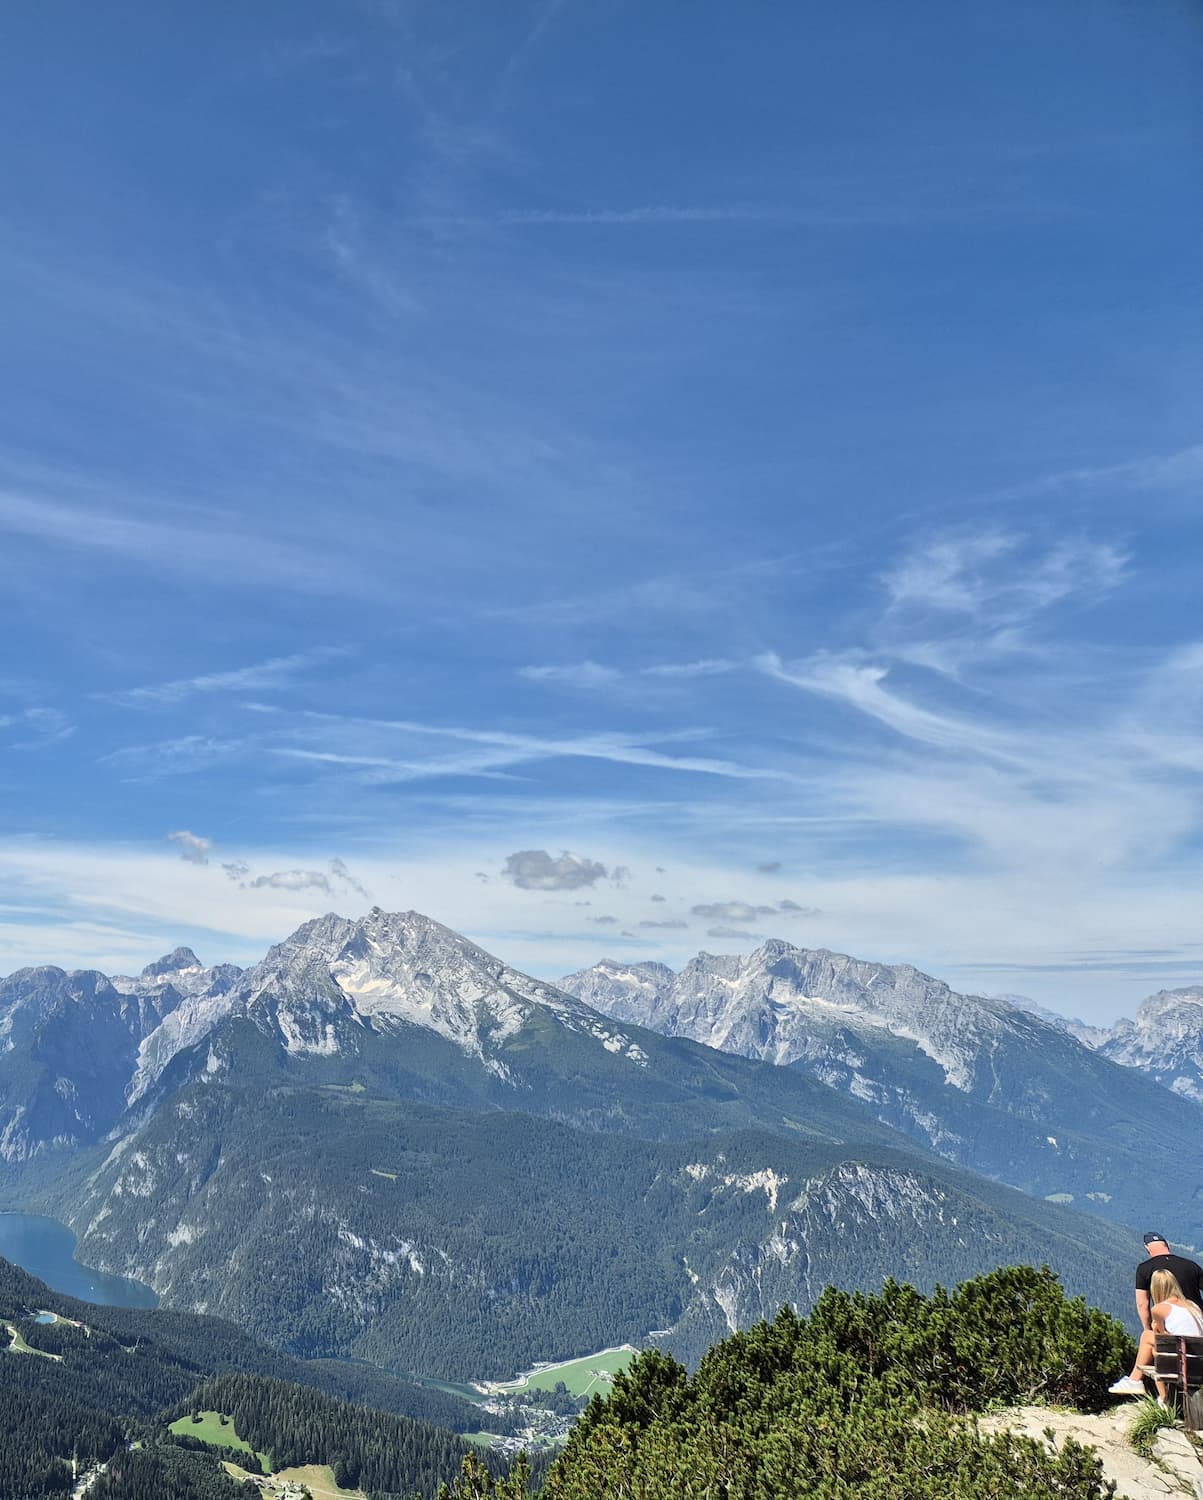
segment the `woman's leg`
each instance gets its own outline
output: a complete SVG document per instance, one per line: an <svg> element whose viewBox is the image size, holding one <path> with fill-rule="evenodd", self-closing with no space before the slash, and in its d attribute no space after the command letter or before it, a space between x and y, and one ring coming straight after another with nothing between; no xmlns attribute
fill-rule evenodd
<svg viewBox="0 0 1203 1500"><path fill-rule="evenodd" d="M1136 1358L1131 1374L1132 1379L1140 1380L1144 1376L1140 1366L1152 1366L1155 1361L1155 1332L1151 1329L1145 1329L1140 1336Z"/></svg>

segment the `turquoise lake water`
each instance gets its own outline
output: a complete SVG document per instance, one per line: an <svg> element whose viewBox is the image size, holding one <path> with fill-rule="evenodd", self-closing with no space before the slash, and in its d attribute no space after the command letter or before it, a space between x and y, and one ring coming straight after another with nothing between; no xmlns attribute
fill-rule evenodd
<svg viewBox="0 0 1203 1500"><path fill-rule="evenodd" d="M0 1212L0 1255L43 1281L54 1290L92 1303L114 1306L145 1308L157 1306L158 1298L154 1290L139 1281L111 1275L81 1265L74 1257L76 1238L66 1226L49 1217L19 1213Z"/></svg>

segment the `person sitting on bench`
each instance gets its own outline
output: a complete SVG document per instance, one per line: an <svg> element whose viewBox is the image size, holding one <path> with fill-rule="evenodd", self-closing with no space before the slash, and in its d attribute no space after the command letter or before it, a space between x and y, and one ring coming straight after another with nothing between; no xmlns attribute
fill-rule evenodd
<svg viewBox="0 0 1203 1500"><path fill-rule="evenodd" d="M1185 1296L1173 1273L1167 1270L1153 1271L1150 1282L1150 1294L1153 1304L1149 1313L1151 1325L1142 1331L1133 1372L1110 1387L1111 1394L1144 1394L1143 1375L1155 1376L1156 1335L1165 1334L1174 1336L1203 1337L1203 1308ZM1165 1381L1155 1380L1158 1394L1163 1403L1169 1398Z"/></svg>

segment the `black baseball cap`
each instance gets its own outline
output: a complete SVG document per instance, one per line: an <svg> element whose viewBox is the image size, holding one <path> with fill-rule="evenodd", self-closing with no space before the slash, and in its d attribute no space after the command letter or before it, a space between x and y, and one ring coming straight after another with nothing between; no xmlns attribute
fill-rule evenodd
<svg viewBox="0 0 1203 1500"><path fill-rule="evenodd" d="M1157 1232L1146 1232L1143 1237L1143 1243L1147 1246L1156 1242L1160 1242L1170 1244L1166 1236Z"/></svg>

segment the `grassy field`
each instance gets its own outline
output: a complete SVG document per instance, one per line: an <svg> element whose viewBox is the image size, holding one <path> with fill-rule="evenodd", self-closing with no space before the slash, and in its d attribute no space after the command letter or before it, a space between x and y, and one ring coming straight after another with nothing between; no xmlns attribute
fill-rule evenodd
<svg viewBox="0 0 1203 1500"><path fill-rule="evenodd" d="M286 1486L294 1485L306 1487L316 1500L367 1500L362 1490L341 1488L335 1483L332 1470L329 1466L310 1465L278 1471L269 1478L266 1494L283 1495ZM222 1466L233 1479L241 1481L249 1477L248 1471L233 1462L226 1462Z"/></svg>
<svg viewBox="0 0 1203 1500"><path fill-rule="evenodd" d="M639 1352L628 1345L606 1350L578 1359L547 1366L529 1373L515 1381L504 1383L490 1383L489 1389L500 1394L519 1391L553 1390L561 1380L571 1393L578 1396L587 1396L607 1390L612 1375L628 1366Z"/></svg>
<svg viewBox="0 0 1203 1500"><path fill-rule="evenodd" d="M202 1411L200 1423L193 1422L191 1415L183 1417L170 1424L169 1430L175 1434L192 1436L203 1442L254 1455L261 1463L264 1471L269 1470L270 1465L265 1456L258 1453L244 1440L238 1436L232 1421L223 1425L219 1413L212 1411Z"/></svg>
<svg viewBox="0 0 1203 1500"><path fill-rule="evenodd" d="M341 1488L335 1483L332 1470L329 1466L310 1465L278 1471L273 1477L276 1482L298 1484L308 1488L316 1500L330 1500L330 1496L341 1500L345 1497L353 1497L357 1500L364 1500L364 1491L357 1489L352 1490Z"/></svg>
<svg viewBox="0 0 1203 1500"><path fill-rule="evenodd" d="M30 1346L23 1337L15 1324L5 1320L0 1325L11 1333L11 1341L7 1346L8 1352L34 1355L43 1357L60 1363L62 1357Z"/></svg>

